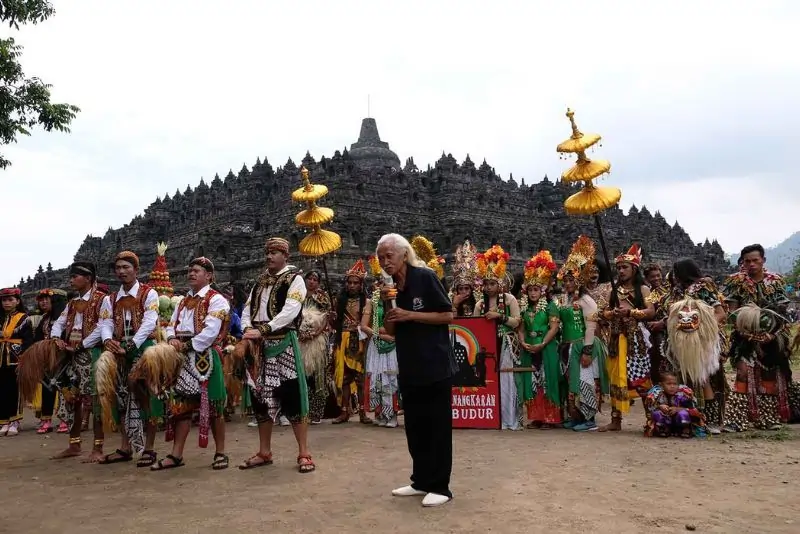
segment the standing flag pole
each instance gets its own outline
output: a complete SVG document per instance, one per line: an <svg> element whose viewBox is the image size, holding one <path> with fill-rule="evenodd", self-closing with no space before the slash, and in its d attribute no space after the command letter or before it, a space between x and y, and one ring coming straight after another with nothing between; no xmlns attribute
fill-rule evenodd
<svg viewBox="0 0 800 534"><path fill-rule="evenodd" d="M337 233L322 229L321 226L330 222L334 216L334 211L330 208L317 206L315 202L329 193L327 186L320 184L311 184L309 171L303 165L300 170L303 185L292 193L292 201L306 203L307 208L296 215L295 222L302 227L311 229L311 233L304 238L299 244L299 250L302 255L321 258L327 293L332 304L333 300L325 259L325 255L341 248L342 244L341 238Z"/></svg>
<svg viewBox="0 0 800 534"><path fill-rule="evenodd" d="M605 262L610 268L611 264L599 214L604 211L618 204L622 194L620 189L613 187L601 187L593 184L593 180L598 178L610 172L611 166L610 162L606 160L590 160L585 153L587 149L600 142L601 138L599 134L584 134L578 128L574 119L574 111L568 108L566 115L571 124L572 134L570 138L557 146L557 152L561 154L577 154L577 163L562 173L562 181L568 183L583 182L585 187L564 201L565 211L570 215L589 215L593 216ZM614 290L616 289L614 280L612 275L611 283Z"/></svg>

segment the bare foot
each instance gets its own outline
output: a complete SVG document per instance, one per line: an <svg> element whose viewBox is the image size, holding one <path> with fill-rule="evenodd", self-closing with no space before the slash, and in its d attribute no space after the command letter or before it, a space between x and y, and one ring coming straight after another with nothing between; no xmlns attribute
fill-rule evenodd
<svg viewBox="0 0 800 534"><path fill-rule="evenodd" d="M83 463L91 463L95 464L101 461L104 457L103 450L95 448L91 452L83 461Z"/></svg>
<svg viewBox="0 0 800 534"><path fill-rule="evenodd" d="M79 456L81 453L81 447L73 447L71 446L63 451L51 457L51 459L56 460L64 459Z"/></svg>
<svg viewBox="0 0 800 534"><path fill-rule="evenodd" d="M615 420L608 424L597 429L600 432L612 432L621 431L621 421Z"/></svg>

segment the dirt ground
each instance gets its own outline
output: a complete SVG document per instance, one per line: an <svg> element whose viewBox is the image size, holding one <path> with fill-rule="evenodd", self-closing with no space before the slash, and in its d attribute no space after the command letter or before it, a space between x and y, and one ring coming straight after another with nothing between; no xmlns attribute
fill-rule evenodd
<svg viewBox="0 0 800 534"><path fill-rule="evenodd" d="M227 471L213 472L209 466L214 449L196 449L196 430L192 433L183 468L157 473L135 468L132 463L103 466L82 464L79 460L52 461L47 458L65 446L67 437L53 434L43 438L28 430L13 438L0 438L0 500L4 505L0 532L79 533L191 533L204 531L296 533L344 532L431 533L639 532L721 532L800 533L800 450L795 429L766 437L755 435L686 440L643 439L638 427L643 417L637 403L621 434L579 434L565 429L516 432L456 431L452 485L455 501L438 509L422 509L419 498L392 498L390 490L406 483L410 465L403 430L366 427L355 422L339 426L327 424L311 427L311 446L319 470L304 476L295 471L296 450L290 428L276 428L273 448L276 465L243 472L234 467L256 449L257 432L237 420L228 426L228 449L233 466ZM167 445L159 441L159 454L168 452ZM84 442L91 445L91 433L84 433ZM107 449L113 449L117 439L109 439Z"/></svg>

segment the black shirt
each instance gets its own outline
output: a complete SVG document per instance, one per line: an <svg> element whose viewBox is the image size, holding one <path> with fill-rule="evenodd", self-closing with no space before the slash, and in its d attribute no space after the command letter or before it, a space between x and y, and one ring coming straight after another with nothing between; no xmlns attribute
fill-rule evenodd
<svg viewBox="0 0 800 534"><path fill-rule="evenodd" d="M431 384L451 377L449 328L447 324L433 325L410 321L396 323L395 330L396 349L398 362L399 380L401 386ZM398 308L420 312L452 312L452 305L441 283L432 270L408 265L404 289L397 294L396 303Z"/></svg>

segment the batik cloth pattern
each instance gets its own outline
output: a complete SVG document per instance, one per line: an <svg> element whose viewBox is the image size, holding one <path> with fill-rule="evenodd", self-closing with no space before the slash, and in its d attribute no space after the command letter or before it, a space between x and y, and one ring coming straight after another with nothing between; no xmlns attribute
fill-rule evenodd
<svg viewBox="0 0 800 534"><path fill-rule="evenodd" d="M279 339L264 339L263 344L261 364L258 369L248 368L248 384L257 403L266 406L269 419L274 422L281 411L281 398L280 389L283 384L292 381L297 381L299 400L299 414L286 414L290 421L295 422L307 421L308 415L308 389L299 347L296 332L290 331Z"/></svg>

